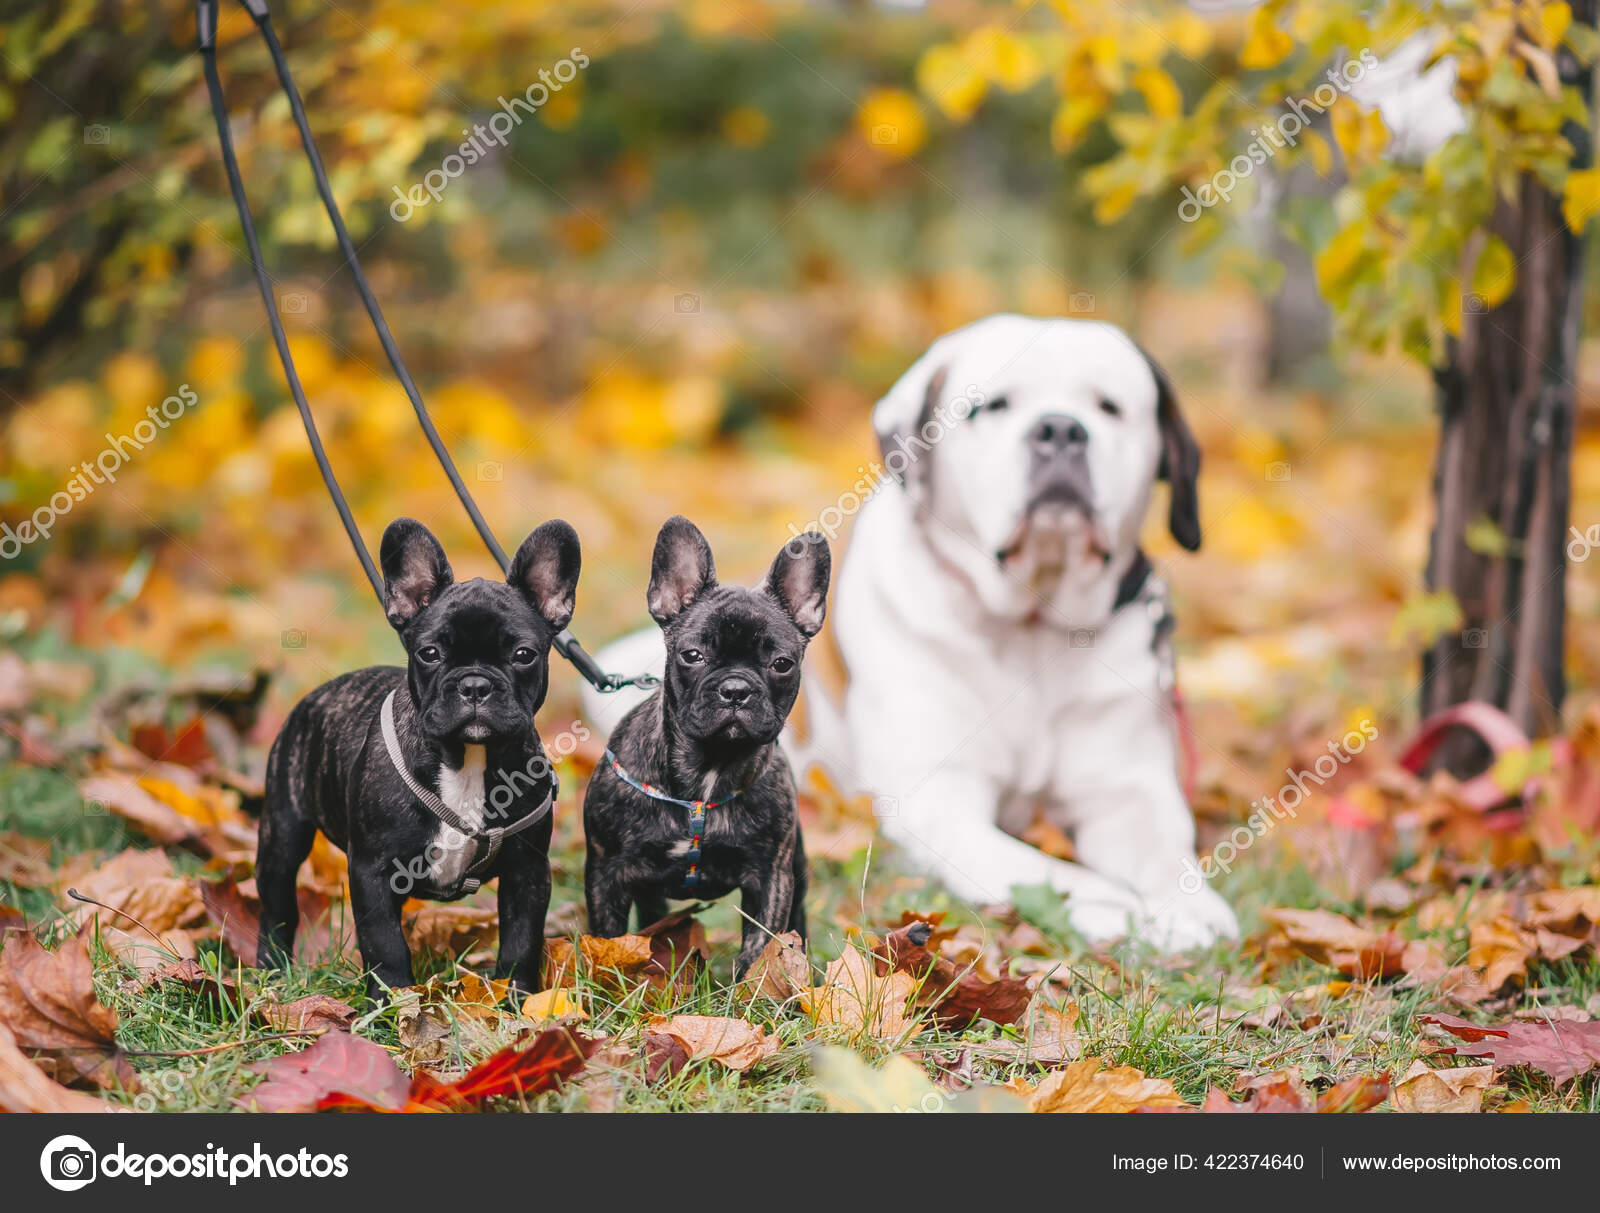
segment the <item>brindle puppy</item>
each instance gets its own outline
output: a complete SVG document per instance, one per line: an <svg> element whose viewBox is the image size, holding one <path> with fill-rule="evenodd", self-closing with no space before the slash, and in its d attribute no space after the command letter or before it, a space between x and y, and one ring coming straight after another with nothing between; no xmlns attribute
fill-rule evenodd
<svg viewBox="0 0 1600 1213"><path fill-rule="evenodd" d="M664 525L656 541L647 603L664 634L668 660L662 687L624 717L611 738L611 750L589 783L584 810L587 843L586 890L590 931L611 938L627 932L629 911L637 906L641 927L665 916L668 898L715 898L739 889L746 918L736 972L743 976L772 934L793 930L805 936L804 900L807 872L790 764L777 739L798 694L802 656L823 623L831 560L824 538L812 532L797 537L781 550L759 590L718 585L708 541L689 520L675 516Z"/></svg>

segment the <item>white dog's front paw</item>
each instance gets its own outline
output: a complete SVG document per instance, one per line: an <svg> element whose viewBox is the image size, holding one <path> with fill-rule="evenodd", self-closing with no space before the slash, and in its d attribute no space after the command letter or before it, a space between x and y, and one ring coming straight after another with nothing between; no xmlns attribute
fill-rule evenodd
<svg viewBox="0 0 1600 1213"><path fill-rule="evenodd" d="M1095 944L1106 943L1125 938L1134 933L1134 926L1140 916L1137 910L1131 907L1103 901L1069 899L1067 905L1069 919L1073 928L1089 942Z"/></svg>
<svg viewBox="0 0 1600 1213"><path fill-rule="evenodd" d="M1177 894L1166 904L1158 907L1141 930L1141 937L1164 951L1178 952L1208 947L1220 940L1238 937L1238 921L1225 900L1211 889L1204 887L1194 892Z"/></svg>

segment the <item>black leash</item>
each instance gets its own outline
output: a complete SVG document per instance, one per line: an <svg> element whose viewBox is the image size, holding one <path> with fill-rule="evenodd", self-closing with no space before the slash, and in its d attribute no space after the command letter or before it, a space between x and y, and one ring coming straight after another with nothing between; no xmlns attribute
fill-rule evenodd
<svg viewBox="0 0 1600 1213"><path fill-rule="evenodd" d="M264 0L241 0L262 34L290 108L320 196L363 303L390 364L407 395L430 446L482 541L504 572L510 562L470 494L430 416L371 289L337 205L299 94ZM277 351L322 478L371 585L382 603L383 580L372 560L328 460L295 367L262 254L234 149L215 57L218 0L197 0L198 43L224 165ZM561 632L552 644L598 691L610 692L632 685L649 688L659 681L652 675L623 676L604 673L568 629Z"/></svg>

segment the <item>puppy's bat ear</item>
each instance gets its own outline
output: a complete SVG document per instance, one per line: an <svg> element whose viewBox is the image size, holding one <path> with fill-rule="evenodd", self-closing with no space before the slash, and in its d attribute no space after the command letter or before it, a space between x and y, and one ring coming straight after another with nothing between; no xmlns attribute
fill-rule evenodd
<svg viewBox="0 0 1600 1213"><path fill-rule="evenodd" d="M398 630L403 629L446 588L453 583L453 572L438 541L421 523L409 518L399 518L387 527L381 541L379 561L384 581L384 609L389 622Z"/></svg>
<svg viewBox="0 0 1600 1213"><path fill-rule="evenodd" d="M665 523L658 535L653 553L651 577L647 595L648 611L658 624L665 626L703 593L716 584L716 575L711 549L705 537L693 523L681 516L674 516Z"/></svg>
<svg viewBox="0 0 1600 1213"><path fill-rule="evenodd" d="M801 632L809 638L816 635L822 627L826 611L826 600L831 574L831 552L822 534L809 531L796 536L781 549L766 577L762 589L777 600Z"/></svg>
<svg viewBox="0 0 1600 1213"><path fill-rule="evenodd" d="M541 525L527 537L517 551L507 575L508 584L523 594L536 611L558 632L566 627L574 613L575 595L581 567L580 543L575 531L566 521L552 520Z"/></svg>
<svg viewBox="0 0 1600 1213"><path fill-rule="evenodd" d="M1201 461L1200 449L1179 408L1175 392L1167 374L1150 356L1140 349L1158 386L1157 418L1161 441L1161 454L1157 477L1170 483L1169 530L1176 541L1188 551L1197 551L1202 543L1198 496L1198 479Z"/></svg>

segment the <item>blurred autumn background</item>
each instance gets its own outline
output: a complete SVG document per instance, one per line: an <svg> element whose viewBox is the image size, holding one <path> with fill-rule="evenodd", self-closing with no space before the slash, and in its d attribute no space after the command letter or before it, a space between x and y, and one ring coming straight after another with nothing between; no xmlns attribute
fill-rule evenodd
<svg viewBox="0 0 1600 1213"><path fill-rule="evenodd" d="M1152 520L1148 544L1178 595L1181 680L1198 740L1197 811L1212 842L1356 721L1376 723L1377 743L1228 883L1256 927L1251 868L1303 871L1299 897L1350 904L1381 883L1390 904L1480 879L1511 887L1593 879L1599 789L1600 565L1578 540L1600 519L1600 347L1588 341L1519 370L1493 358L1493 331L1566 333L1565 315L1594 315L1579 237L1600 197L1583 138L1589 115L1571 67L1593 55L1592 13L1564 4L1233 5L531 0L285 0L272 10L361 257L435 419L494 529L508 546L549 516L577 526L586 557L574 631L590 649L641 623L649 547L663 517L683 511L707 530L726 576L755 577L781 539L837 501L875 454L870 405L937 334L997 310L1095 317L1128 327L1170 370L1205 453L1202 552L1180 554ZM399 655L327 501L276 361L219 160L187 3L74 0L44 7L12 2L0 38L0 519L15 529L156 404L188 385L198 403L0 568L0 815L7 830L55 837L57 852L114 845L105 822L78 818L79 781L140 751L161 768L143 790L190 813L164 786L247 784L293 699L336 672ZM240 158L297 363L336 468L369 544L401 513L435 528L461 576L493 571L429 453L349 284L264 48L242 6L224 4L218 54ZM1212 181L1267 120L1361 47L1386 57L1433 28L1416 70L1447 52L1467 132L1412 136L1389 109L1343 91L1298 140L1192 223L1180 216L1181 187ZM1500 703L1536 742L1497 746L1490 798L1395 764L1423 713L1471 695ZM514 96L580 49L586 65L421 205L398 201ZM1503 569L1551 584L1551 535L1573 562L1527 656ZM1555 405L1556 456L1510 467L1540 374L1576 387ZM842 864L865 845L871 817L812 789L821 857ZM1477 572L1441 567L1434 481L1486 488L1442 541ZM1490 428L1461 431L1470 464L1435 466L1441 415L1461 403ZM558 661L548 720L576 715L576 676ZM1533 514L1495 496L1525 470L1537 484ZM1483 649L1515 677L1452 676ZM1493 380L1507 407L1451 395ZM1549 684L1551 642L1568 686ZM1559 266L1531 256L1555 238ZM1569 311L1528 319L1550 297Z"/></svg>

